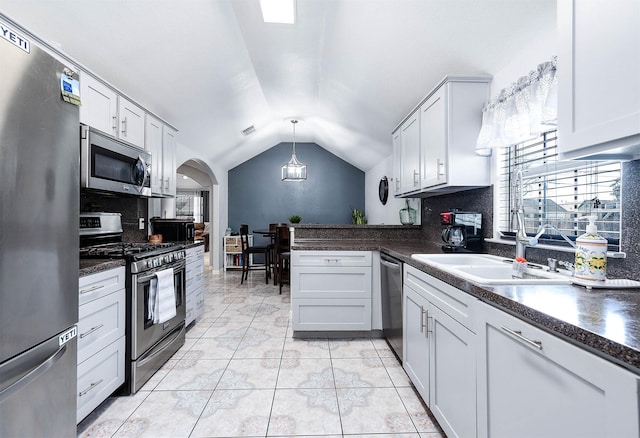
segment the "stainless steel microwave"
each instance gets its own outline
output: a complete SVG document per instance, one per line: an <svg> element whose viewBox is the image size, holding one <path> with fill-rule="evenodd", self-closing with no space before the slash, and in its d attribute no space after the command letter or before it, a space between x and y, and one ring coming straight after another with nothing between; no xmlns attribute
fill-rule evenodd
<svg viewBox="0 0 640 438"><path fill-rule="evenodd" d="M150 174L152 156L149 152L89 126L80 124L81 148L81 188L109 192L122 193L131 195L147 197L151 197Z"/></svg>

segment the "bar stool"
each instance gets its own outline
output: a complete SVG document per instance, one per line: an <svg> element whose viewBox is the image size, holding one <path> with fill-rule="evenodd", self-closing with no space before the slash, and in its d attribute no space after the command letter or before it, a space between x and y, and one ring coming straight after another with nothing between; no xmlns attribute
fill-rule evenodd
<svg viewBox="0 0 640 438"><path fill-rule="evenodd" d="M265 280L267 284L270 276L270 266L271 262L270 257L270 251L268 246L249 246L248 229L248 225L242 224L240 227L240 231L242 254L243 259L242 264L241 284L243 284L244 279L248 278L250 256L254 254L263 254L265 258Z"/></svg>
<svg viewBox="0 0 640 438"><path fill-rule="evenodd" d="M275 266L275 274L276 280L279 285L279 292L282 293L282 287L283 283L290 284L290 243L289 226L278 226L276 230L275 239L275 255L276 259Z"/></svg>

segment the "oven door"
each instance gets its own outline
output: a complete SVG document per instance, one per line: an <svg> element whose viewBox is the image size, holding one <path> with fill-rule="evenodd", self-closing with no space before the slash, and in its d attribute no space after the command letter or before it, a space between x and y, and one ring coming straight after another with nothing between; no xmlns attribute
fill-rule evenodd
<svg viewBox="0 0 640 438"><path fill-rule="evenodd" d="M185 293L186 286L185 269L185 260L152 270L132 275L132 287L131 332L131 360L137 359L180 325L184 323L186 310L185 305L186 298ZM173 268L176 306L176 316L162 324L154 324L149 317L149 298L151 281L156 271Z"/></svg>
<svg viewBox="0 0 640 438"><path fill-rule="evenodd" d="M140 196L151 196L150 177L151 156L147 151L89 127L81 124L81 186L85 188L110 192L124 193Z"/></svg>

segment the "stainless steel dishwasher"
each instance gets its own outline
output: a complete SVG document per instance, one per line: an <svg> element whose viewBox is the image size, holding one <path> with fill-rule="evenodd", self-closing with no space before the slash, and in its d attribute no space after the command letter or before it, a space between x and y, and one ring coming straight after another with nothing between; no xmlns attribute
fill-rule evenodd
<svg viewBox="0 0 640 438"><path fill-rule="evenodd" d="M383 334L400 361L402 363L403 345L403 338L402 334L403 330L402 312L403 298L403 281L402 262L381 252L380 259L380 266Z"/></svg>

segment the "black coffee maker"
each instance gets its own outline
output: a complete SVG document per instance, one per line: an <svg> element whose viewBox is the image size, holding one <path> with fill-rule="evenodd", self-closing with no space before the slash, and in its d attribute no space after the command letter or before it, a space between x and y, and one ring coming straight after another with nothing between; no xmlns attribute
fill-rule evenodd
<svg viewBox="0 0 640 438"><path fill-rule="evenodd" d="M441 223L443 225L442 236L442 240L446 243L442 247L443 252L460 252L479 253L483 252L482 225L482 214L477 212L469 212L454 210L447 212L440 213Z"/></svg>

